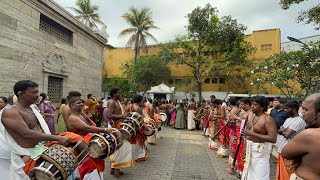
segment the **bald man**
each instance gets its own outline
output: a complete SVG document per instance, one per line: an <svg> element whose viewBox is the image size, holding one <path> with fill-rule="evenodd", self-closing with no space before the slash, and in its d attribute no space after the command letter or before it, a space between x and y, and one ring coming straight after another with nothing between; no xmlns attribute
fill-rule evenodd
<svg viewBox="0 0 320 180"><path fill-rule="evenodd" d="M320 179L320 140L319 142L320 136L320 93L316 93L309 96L303 101L302 106L303 110L302 113L308 129L304 130L296 136L282 149L281 153L282 157L290 161L286 163L291 169L296 171L291 175L290 180L296 180L305 179L312 180L316 180Z"/></svg>

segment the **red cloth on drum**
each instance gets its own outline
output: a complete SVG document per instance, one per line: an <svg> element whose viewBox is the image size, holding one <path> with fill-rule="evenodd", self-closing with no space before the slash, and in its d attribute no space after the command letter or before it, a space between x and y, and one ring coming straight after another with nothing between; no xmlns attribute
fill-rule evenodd
<svg viewBox="0 0 320 180"><path fill-rule="evenodd" d="M31 169L36 165L36 161L30 158L30 159L25 165L23 168L24 172L28 175L29 175Z"/></svg>
<svg viewBox="0 0 320 180"><path fill-rule="evenodd" d="M130 141L131 144L136 144L138 141L139 143L143 148L145 144L144 142L147 140L147 136L145 135L144 134L144 127L142 127L135 137L131 138Z"/></svg>
<svg viewBox="0 0 320 180"><path fill-rule="evenodd" d="M105 162L104 160L94 159L89 156L88 155L88 159L79 166L78 171L79 169L80 178L83 179L85 175L92 172L96 169L100 172L103 172L105 168Z"/></svg>
<svg viewBox="0 0 320 180"><path fill-rule="evenodd" d="M70 138L72 144L73 143L78 142L83 140L85 139L81 136L72 132L65 132L61 133L57 136L65 136ZM48 147L54 144L59 144L59 142L57 141L52 141L48 143L44 146Z"/></svg>
<svg viewBox="0 0 320 180"><path fill-rule="evenodd" d="M219 136L221 144L221 145L226 146L230 145L229 144L229 138L230 130L230 126L226 126L221 132L220 130ZM220 129L224 126L226 122L225 123L226 119L224 118L217 118L218 121L220 125Z"/></svg>
<svg viewBox="0 0 320 180"><path fill-rule="evenodd" d="M94 159L89 156L86 157L89 158L78 167L81 180L82 179L83 179L85 175L92 172L96 169L100 172L103 172L105 168L105 162L104 160ZM88 144L89 143L92 136L92 134L88 133L83 137L84 141ZM83 116L89 121L91 126L96 126L96 124L86 115Z"/></svg>

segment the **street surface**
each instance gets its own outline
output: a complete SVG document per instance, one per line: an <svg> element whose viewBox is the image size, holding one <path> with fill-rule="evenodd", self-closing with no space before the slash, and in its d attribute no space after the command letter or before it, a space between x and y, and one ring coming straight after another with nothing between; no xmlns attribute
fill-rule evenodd
<svg viewBox="0 0 320 180"><path fill-rule="evenodd" d="M161 133L162 139L158 140L156 145L149 145L149 159L146 161L141 163L137 163L132 167L121 170L126 174L118 178L109 174L110 166L109 158L106 159L106 171L103 179L111 180L115 179L154 180L196 180L200 179L223 180L240 180L235 176L229 175L224 169L228 167L226 162L228 158L217 158L216 153L212 150L207 148L208 140L202 135L202 131L195 131L179 130L168 127L163 127ZM277 159L272 158L270 162L271 168L271 174L270 179L275 179L275 171L276 164L271 163Z"/></svg>

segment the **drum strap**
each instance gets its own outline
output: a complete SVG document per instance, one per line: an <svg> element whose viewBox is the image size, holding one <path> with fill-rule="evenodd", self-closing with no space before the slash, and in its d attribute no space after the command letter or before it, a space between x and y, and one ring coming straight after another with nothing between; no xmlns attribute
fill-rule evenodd
<svg viewBox="0 0 320 180"><path fill-rule="evenodd" d="M122 113L123 116L125 113L125 112L120 102L120 101L117 100L118 103L121 109Z"/></svg>

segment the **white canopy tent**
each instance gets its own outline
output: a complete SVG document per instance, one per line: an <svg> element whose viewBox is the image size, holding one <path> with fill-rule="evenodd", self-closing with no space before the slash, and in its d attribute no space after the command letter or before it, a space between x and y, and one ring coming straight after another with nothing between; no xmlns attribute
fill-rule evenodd
<svg viewBox="0 0 320 180"><path fill-rule="evenodd" d="M146 92L148 93L150 98L153 99L160 98L164 98L168 100L170 100L171 99L173 94L175 93L174 89L176 88L173 87L169 87L166 85L162 83L163 84L159 84L161 85L150 87L152 88L148 91Z"/></svg>

